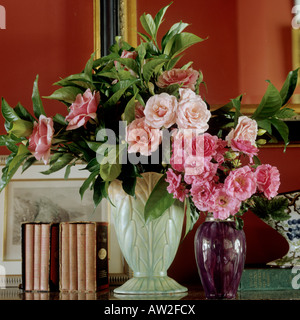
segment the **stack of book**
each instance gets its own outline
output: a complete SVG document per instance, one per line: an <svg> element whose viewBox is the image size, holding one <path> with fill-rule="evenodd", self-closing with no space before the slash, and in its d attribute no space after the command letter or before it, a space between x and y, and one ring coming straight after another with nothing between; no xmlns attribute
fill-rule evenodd
<svg viewBox="0 0 300 320"><path fill-rule="evenodd" d="M25 291L47 291L94 292L108 287L109 283L108 264L108 223L104 222L73 222L51 223L42 223L35 222L31 223L22 223L22 286Z"/></svg>
<svg viewBox="0 0 300 320"><path fill-rule="evenodd" d="M59 283L59 262L58 258L59 244L59 225L54 223L23 223L21 227L22 237L22 279L24 291L44 291L57 290Z"/></svg>
<svg viewBox="0 0 300 320"><path fill-rule="evenodd" d="M66 222L60 224L60 291L77 291L94 292L108 287L108 254L107 223L101 222Z"/></svg>

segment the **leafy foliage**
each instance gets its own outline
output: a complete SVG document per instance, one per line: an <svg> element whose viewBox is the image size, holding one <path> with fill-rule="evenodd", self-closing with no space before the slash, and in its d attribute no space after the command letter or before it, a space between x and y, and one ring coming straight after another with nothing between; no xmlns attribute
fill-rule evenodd
<svg viewBox="0 0 300 320"><path fill-rule="evenodd" d="M266 199L267 198L255 197L253 199L255 204L251 207L251 211L257 215L260 218L264 220L269 220L267 219L271 218L278 221L290 219L290 215L287 213L288 201L285 197L279 196L276 197L270 200Z"/></svg>

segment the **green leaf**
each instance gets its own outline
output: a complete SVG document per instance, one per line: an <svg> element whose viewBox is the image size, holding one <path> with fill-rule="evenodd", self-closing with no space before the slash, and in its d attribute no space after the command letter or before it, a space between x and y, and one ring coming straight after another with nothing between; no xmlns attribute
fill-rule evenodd
<svg viewBox="0 0 300 320"><path fill-rule="evenodd" d="M5 120L10 123L11 122L15 121L20 120L20 118L17 114L12 107L11 108L7 102L6 102L4 98L2 98L2 102L1 107L2 114Z"/></svg>
<svg viewBox="0 0 300 320"><path fill-rule="evenodd" d="M85 192L89 187L94 180L97 175L99 174L98 171L93 171L95 172L92 172L89 176L83 183L79 190L80 196L81 194L81 199L83 199L83 196Z"/></svg>
<svg viewBox="0 0 300 320"><path fill-rule="evenodd" d="M241 115L242 117L242 114L240 110L241 106L242 95L240 95L240 96L236 98L231 100L232 102L233 107L235 108L234 121L234 125L236 126L238 122L238 119Z"/></svg>
<svg viewBox="0 0 300 320"><path fill-rule="evenodd" d="M46 114L41 100L38 87L38 74L34 82L32 96L33 108L34 114L38 120L39 116L40 118L40 115L45 115L46 117Z"/></svg>
<svg viewBox="0 0 300 320"><path fill-rule="evenodd" d="M237 216L234 217L235 222L235 226L237 230L242 230L244 225L244 221L241 217Z"/></svg>
<svg viewBox="0 0 300 320"><path fill-rule="evenodd" d="M263 120L267 118L271 117L277 113L280 109L282 106L282 101L281 96L279 92L270 81L268 87L259 105L255 111L252 116L253 119L258 120Z"/></svg>
<svg viewBox="0 0 300 320"><path fill-rule="evenodd" d="M48 170L41 172L43 174L48 175L52 173L60 170L70 163L70 162L74 157L73 155L69 153L66 153L64 154L56 160L53 164Z"/></svg>
<svg viewBox="0 0 300 320"><path fill-rule="evenodd" d="M290 71L285 81L281 90L280 89L280 94L282 101L282 105L285 105L289 100L292 95L293 94L297 84L298 74L298 72L299 68L293 71Z"/></svg>
<svg viewBox="0 0 300 320"><path fill-rule="evenodd" d="M92 54L90 58L87 62L85 66L84 73L92 83L93 66L94 60L94 54Z"/></svg>
<svg viewBox="0 0 300 320"><path fill-rule="evenodd" d="M22 167L22 173L26 171L30 166L34 164L37 160L35 157L29 157L24 163Z"/></svg>
<svg viewBox="0 0 300 320"><path fill-rule="evenodd" d="M174 39L170 53L171 58L173 58L181 53L191 46L197 43L204 41L206 39L203 39L191 33L180 33L175 36Z"/></svg>
<svg viewBox="0 0 300 320"><path fill-rule="evenodd" d="M143 40L147 42L152 40L151 39L151 38L144 34L139 32L136 33L143 39Z"/></svg>
<svg viewBox="0 0 300 320"><path fill-rule="evenodd" d="M134 59L130 58L120 58L116 60L121 63L123 65L135 72L137 74L139 73L138 68L137 62Z"/></svg>
<svg viewBox="0 0 300 320"><path fill-rule="evenodd" d="M105 181L104 183L99 175L96 179L94 186L94 191L93 195L94 207L96 208L99 204L103 198L103 188L105 188Z"/></svg>
<svg viewBox="0 0 300 320"><path fill-rule="evenodd" d="M28 156L30 153L27 149L23 144L20 144L18 148L17 154L11 155L13 154L10 155L6 161L6 165L3 170L2 173L3 173L0 182L0 192L4 189L12 178L23 162Z"/></svg>
<svg viewBox="0 0 300 320"><path fill-rule="evenodd" d="M24 120L31 121L29 122L34 122L35 120L35 118L22 106L19 102L16 107L15 106L14 110L19 117Z"/></svg>
<svg viewBox="0 0 300 320"><path fill-rule="evenodd" d="M174 24L164 36L163 36L161 44L162 45L162 49L164 53L169 54L172 47L173 43L175 39L174 38L176 35L181 33L189 24L185 23L181 22Z"/></svg>
<svg viewBox="0 0 300 320"><path fill-rule="evenodd" d="M297 115L295 111L292 109L285 107L281 109L276 113L276 115L275 116L280 119L288 119L293 117Z"/></svg>
<svg viewBox="0 0 300 320"><path fill-rule="evenodd" d="M271 123L277 130L283 139L286 146L288 145L289 141L289 129L286 123L281 120L273 118L269 120Z"/></svg>
<svg viewBox="0 0 300 320"><path fill-rule="evenodd" d="M66 166L66 168L64 178L66 180L68 180L69 176L71 172L71 167L75 165L75 163L73 163Z"/></svg>
<svg viewBox="0 0 300 320"><path fill-rule="evenodd" d="M168 59L163 59L157 58L159 59L155 59L151 60L144 65L143 68L143 76L146 83L148 83L151 77L155 71L161 68L167 61L168 63Z"/></svg>
<svg viewBox="0 0 300 320"><path fill-rule="evenodd" d="M148 199L145 206L144 211L144 217L146 222L150 220L153 220L159 217L174 203L175 199L174 199L172 194L167 191L168 184L169 183L165 181L166 175L164 174L159 180L155 186Z"/></svg>
<svg viewBox="0 0 300 320"><path fill-rule="evenodd" d="M171 1L171 3L159 10L159 11L156 15L154 19L155 27L155 33L154 37L156 40L158 30L162 22L164 16L167 10L172 3Z"/></svg>
<svg viewBox="0 0 300 320"><path fill-rule="evenodd" d="M135 111L136 99L137 91L134 96L130 99L125 108L124 113L124 120L128 122L128 124L134 120L135 120Z"/></svg>
<svg viewBox="0 0 300 320"><path fill-rule="evenodd" d="M192 227L191 214L191 210L189 198L185 198L184 205L185 214L186 220L186 225L184 238L185 238L187 234L191 231Z"/></svg>
<svg viewBox="0 0 300 320"><path fill-rule="evenodd" d="M58 89L49 96L45 97L45 98L50 99L62 101L64 101L71 104L72 103L75 101L78 94L83 94L82 90L76 87L70 86L66 87L65 87Z"/></svg>
<svg viewBox="0 0 300 320"><path fill-rule="evenodd" d="M122 152L126 149L126 145L124 144L120 144L122 145L113 145L110 147L108 149L107 155L104 155L100 163L100 175L104 182L105 181L112 181L116 179L121 173L122 166L119 160L120 158L120 154L122 157ZM108 144L105 145L108 146Z"/></svg>
<svg viewBox="0 0 300 320"><path fill-rule="evenodd" d="M100 174L101 178L105 181L112 181L114 180L120 175L121 171L121 164L117 163L106 163L100 165Z"/></svg>
<svg viewBox="0 0 300 320"><path fill-rule="evenodd" d="M128 177L122 181L122 185L123 189L127 194L131 196L135 196L135 192L136 182L137 181L136 177Z"/></svg>
<svg viewBox="0 0 300 320"><path fill-rule="evenodd" d="M115 93L110 97L108 101L107 101L103 104L103 108L107 108L107 107L115 105L120 99L129 87L130 87L139 80L137 79L133 80L127 80L121 81L114 86L115 87L114 90Z"/></svg>
<svg viewBox="0 0 300 320"><path fill-rule="evenodd" d="M140 21L145 31L153 38L155 38L156 30L156 26L152 16L149 14L145 14L145 13L140 17Z"/></svg>
<svg viewBox="0 0 300 320"><path fill-rule="evenodd" d="M263 129L267 131L270 134L272 134L272 129L271 125L272 125L269 119L264 119L266 120L259 120L257 121L258 127Z"/></svg>
<svg viewBox="0 0 300 320"><path fill-rule="evenodd" d="M59 124L63 125L67 125L67 123L65 119L65 117L60 114L56 114L53 118L53 121Z"/></svg>
<svg viewBox="0 0 300 320"><path fill-rule="evenodd" d="M290 218L290 216L288 212L288 206L289 204L288 199L282 196L277 196L270 200L260 197L257 196L253 198L254 202L254 206L252 206L251 211L260 218L264 220L273 219L277 221L281 221L286 220Z"/></svg>
<svg viewBox="0 0 300 320"><path fill-rule="evenodd" d="M9 134L12 134L18 138L25 137L27 137L31 135L33 128L33 123L25 120L17 120L12 123L12 127L9 132Z"/></svg>

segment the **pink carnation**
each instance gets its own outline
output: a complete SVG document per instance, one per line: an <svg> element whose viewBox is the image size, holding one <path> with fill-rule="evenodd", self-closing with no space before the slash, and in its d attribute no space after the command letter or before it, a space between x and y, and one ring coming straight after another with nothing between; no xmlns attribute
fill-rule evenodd
<svg viewBox="0 0 300 320"><path fill-rule="evenodd" d="M152 128L146 124L145 118L141 118L135 120L131 122L127 128L127 132L126 139L129 145L128 150L129 153L135 153L139 152L143 155L148 156L152 154L153 152L157 150L161 142L161 130Z"/></svg>
<svg viewBox="0 0 300 320"><path fill-rule="evenodd" d="M207 181L204 181L195 179L192 184L190 191L193 201L193 202L198 209L203 212L207 211L211 212L213 207L214 203L213 195L215 191L215 184L211 182Z"/></svg>
<svg viewBox="0 0 300 320"><path fill-rule="evenodd" d="M255 174L257 180L258 190L264 193L264 194L269 200L277 195L280 184L280 174L277 168L268 164L264 164L257 167Z"/></svg>
<svg viewBox="0 0 300 320"><path fill-rule="evenodd" d="M170 167L166 173L167 176L166 180L169 184L168 188L167 186L167 191L172 194L173 194L173 197L183 202L186 197L188 193L188 191L185 187L183 183L181 182L182 178L180 174L177 175Z"/></svg>
<svg viewBox="0 0 300 320"><path fill-rule="evenodd" d="M38 160L43 160L45 164L48 164L50 156L50 150L52 142L54 131L53 126L53 122L52 118L48 118L44 115L40 115L38 124L36 121L34 124L33 132L29 138L29 144L28 149L34 156Z"/></svg>
<svg viewBox="0 0 300 320"><path fill-rule="evenodd" d="M93 94L90 89L87 89L84 94L77 94L75 102L71 104L69 113L65 118L69 123L66 130L71 130L76 129L82 126L86 126L87 122L91 119L96 119L97 115L96 113L100 100L100 96L99 92L94 91Z"/></svg>
<svg viewBox="0 0 300 320"><path fill-rule="evenodd" d="M163 72L159 77L157 82L157 86L163 88L173 84L178 84L182 85L183 88L188 88L194 90L195 90L195 85L199 76L199 72L190 68L186 70L175 68L174 69L166 71Z"/></svg>
<svg viewBox="0 0 300 320"><path fill-rule="evenodd" d="M243 201L251 197L256 191L256 178L254 174L249 166L245 166L232 171L225 180L224 186L227 194L231 197Z"/></svg>
<svg viewBox="0 0 300 320"><path fill-rule="evenodd" d="M235 215L239 210L241 205L241 201L238 199L234 197L228 195L226 191L222 188L218 189L217 188L213 197L214 201L213 211L213 215L215 219L222 219L222 220L226 219L231 215Z"/></svg>
<svg viewBox="0 0 300 320"><path fill-rule="evenodd" d="M184 166L190 169L185 172L184 179L187 184L191 184L195 181L197 180L201 182L210 181L214 180L216 183L218 178L216 174L217 172L218 167L218 163L214 163L208 160L209 159L204 159L203 165L201 167L197 167L193 168L192 166L188 167L188 163Z"/></svg>

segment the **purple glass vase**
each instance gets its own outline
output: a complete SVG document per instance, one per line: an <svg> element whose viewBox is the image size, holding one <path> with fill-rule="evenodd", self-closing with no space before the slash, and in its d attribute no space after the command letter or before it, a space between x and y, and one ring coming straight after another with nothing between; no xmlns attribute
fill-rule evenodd
<svg viewBox="0 0 300 320"><path fill-rule="evenodd" d="M235 298L244 266L246 254L246 247L245 234L243 230L236 230L234 221L219 221L209 217L205 222L198 227L195 236L195 254L198 270L204 291L207 299L231 299Z"/></svg>

